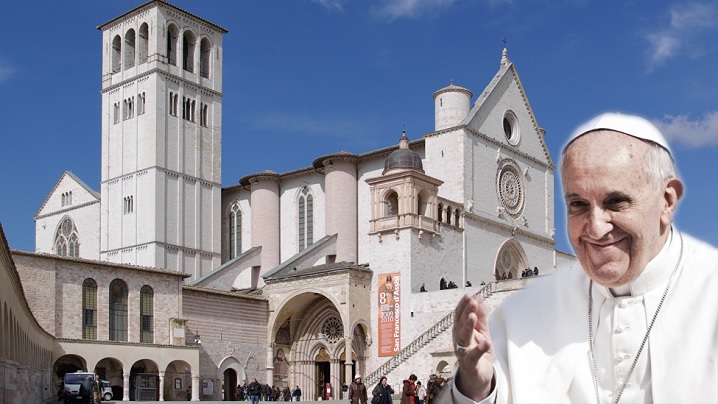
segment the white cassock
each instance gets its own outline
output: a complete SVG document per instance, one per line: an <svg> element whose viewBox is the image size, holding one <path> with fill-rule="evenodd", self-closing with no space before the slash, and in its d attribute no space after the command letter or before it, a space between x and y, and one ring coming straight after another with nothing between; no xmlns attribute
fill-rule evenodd
<svg viewBox="0 0 718 404"><path fill-rule="evenodd" d="M622 383L628 383L619 400L623 403L649 402L670 403L718 403L718 249L683 234L683 251L680 265L642 353L629 379L625 379L666 288L667 283L680 254L681 234L675 229L664 247L634 282L620 291L612 291L593 283L593 326L600 401L604 403L612 402ZM560 402L595 403L596 399L588 334L588 278L583 270L558 270L553 274L537 280L529 287L511 297L492 314L489 325L494 347L495 359L496 387L486 402L551 403ZM474 403L452 386L446 398L457 403ZM628 295L614 298L614 293Z"/></svg>

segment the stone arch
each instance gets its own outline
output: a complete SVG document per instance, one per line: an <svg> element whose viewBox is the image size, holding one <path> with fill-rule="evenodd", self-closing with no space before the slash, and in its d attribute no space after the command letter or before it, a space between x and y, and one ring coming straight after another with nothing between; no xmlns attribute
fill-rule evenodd
<svg viewBox="0 0 718 404"><path fill-rule="evenodd" d="M417 209L416 213L421 216L425 216L430 217L429 205L430 197L430 193L423 189L418 192L417 197Z"/></svg>
<svg viewBox="0 0 718 404"><path fill-rule="evenodd" d="M524 251L520 243L514 239L510 239L502 244L497 253L495 261L494 272L496 280L520 278L521 271L528 267L528 260Z"/></svg>
<svg viewBox="0 0 718 404"><path fill-rule="evenodd" d="M387 188L382 194L381 199L384 205L381 217L390 217L399 215L401 213L399 207L399 193L396 189L392 188Z"/></svg>
<svg viewBox="0 0 718 404"><path fill-rule="evenodd" d="M341 316L342 322L346 325L346 319L344 314L338 308L342 306L335 296L322 289L312 287L296 291L286 296L282 301L277 304L276 308L269 318L269 323L271 326L269 332L269 342L272 342L271 338L276 335L277 331L287 317L286 313L288 307L290 312L295 308L291 306L299 305L303 307L307 304L302 301L297 301L298 298L305 300L314 296L320 296L330 301L333 306L337 308L337 310Z"/></svg>
<svg viewBox="0 0 718 404"><path fill-rule="evenodd" d="M177 66L178 50L179 30L178 26L174 22L169 22L167 28L167 45L166 50L167 62L171 65Z"/></svg>
<svg viewBox="0 0 718 404"><path fill-rule="evenodd" d="M208 37L202 37L200 41L200 76L205 78L209 78L211 62L211 52L213 47L211 41Z"/></svg>
<svg viewBox="0 0 718 404"><path fill-rule="evenodd" d="M187 362L180 360L176 360L169 363L165 369L164 398L167 401L188 401L191 399L190 388L199 388L199 386L192 386L192 368Z"/></svg>
<svg viewBox="0 0 718 404"><path fill-rule="evenodd" d="M445 379L451 376L453 372L452 366L448 361L444 360L440 360L437 364L436 368L435 369L435 373L444 378Z"/></svg>
<svg viewBox="0 0 718 404"><path fill-rule="evenodd" d="M196 47L197 43L197 36L192 30L186 29L182 35L182 66L183 70L190 72L194 72L195 52Z"/></svg>
<svg viewBox="0 0 718 404"><path fill-rule="evenodd" d="M118 35L114 35L111 45L112 50L111 59L111 73L118 73L121 69L121 62L122 38Z"/></svg>
<svg viewBox="0 0 718 404"><path fill-rule="evenodd" d="M135 63L135 55L136 35L134 29L131 28L126 31L124 41L123 63L124 69L134 67Z"/></svg>
<svg viewBox="0 0 718 404"><path fill-rule="evenodd" d="M223 380L224 401L233 401L237 400L236 393L237 384L241 384L242 380L246 379L245 373L239 360L232 356L226 356L219 364L216 380Z"/></svg>

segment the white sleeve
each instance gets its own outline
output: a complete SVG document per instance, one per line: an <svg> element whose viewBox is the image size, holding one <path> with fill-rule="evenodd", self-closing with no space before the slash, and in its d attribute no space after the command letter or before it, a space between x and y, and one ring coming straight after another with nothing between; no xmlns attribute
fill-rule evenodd
<svg viewBox="0 0 718 404"><path fill-rule="evenodd" d="M461 393L457 387L456 383L452 383L452 391L455 404L490 404L495 403L497 392L497 388L495 384L490 393L484 400L477 402L470 399ZM496 369L494 366L494 379L496 379ZM458 376L458 374L455 375L455 381Z"/></svg>

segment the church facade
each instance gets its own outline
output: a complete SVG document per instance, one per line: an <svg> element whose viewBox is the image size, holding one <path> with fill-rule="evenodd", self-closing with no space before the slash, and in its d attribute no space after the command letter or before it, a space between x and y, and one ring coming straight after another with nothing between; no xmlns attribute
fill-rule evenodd
<svg viewBox="0 0 718 404"><path fill-rule="evenodd" d="M336 389L361 373L369 384L385 374L397 382L413 371L422 377L450 371L454 362L450 340L451 311L462 294L482 294L492 306L526 282L520 275L528 268L545 275L573 258L554 249L554 164L515 67L504 49L495 75L476 99L471 90L452 84L434 92L435 126L413 140L401 133L397 143L378 150L334 153L317 157L291 172L266 171L244 175L237 184L221 188L222 37L228 30L162 1L150 1L98 27L103 36L102 91L102 181L97 192L71 173L64 173L36 215L36 254L17 254L19 260L30 263L57 255L69 257L84 275L73 274L80 292L84 279L93 278L106 295L115 277L135 287L138 300L147 277L170 298L145 326L141 310L128 314L138 325L127 337L141 349L144 326L157 330L149 343L162 345L143 372L162 374L163 398L179 397L170 386L177 371L174 355L191 369L181 383L196 386L186 399L233 398L228 386L254 378L278 386L300 386L307 398L322 396L329 383ZM75 329L62 330L65 339L88 340L82 330L84 306L69 310L81 317ZM107 365L130 394L127 366L122 360ZM76 361L78 369L102 362L99 355L96 361ZM108 340L109 323L96 341ZM202 344L192 344L193 336L202 334ZM171 345L195 345L188 350Z"/></svg>

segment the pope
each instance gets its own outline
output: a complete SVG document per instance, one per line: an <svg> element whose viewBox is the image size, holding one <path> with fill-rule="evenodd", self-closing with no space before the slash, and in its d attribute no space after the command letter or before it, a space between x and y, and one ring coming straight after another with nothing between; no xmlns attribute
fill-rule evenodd
<svg viewBox="0 0 718 404"><path fill-rule="evenodd" d="M489 317L482 301L466 296L457 304L452 334L458 369L449 395L444 393L443 402L596 402L718 402L718 249L679 231L672 219L684 191L668 143L655 125L638 116L608 113L595 117L575 130L562 154L561 175L567 209L568 236L583 270L559 269L511 297ZM526 307L533 308L527 316Z"/></svg>

